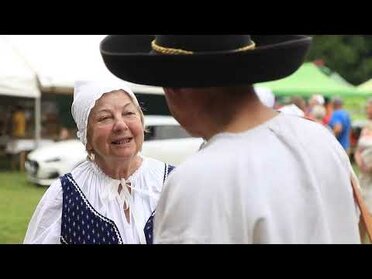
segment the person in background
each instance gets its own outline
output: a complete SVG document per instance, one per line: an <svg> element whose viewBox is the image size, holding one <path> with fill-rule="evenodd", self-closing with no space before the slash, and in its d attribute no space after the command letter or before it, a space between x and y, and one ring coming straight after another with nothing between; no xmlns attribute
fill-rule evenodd
<svg viewBox="0 0 372 279"><path fill-rule="evenodd" d="M324 106L326 110L326 114L323 119L323 124L325 125L329 125L329 122L332 116L333 110L333 106L330 98L326 96L324 98Z"/></svg>
<svg viewBox="0 0 372 279"><path fill-rule="evenodd" d="M22 139L26 138L27 132L27 119L26 114L24 108L20 105L16 105L13 112L10 115L10 123L8 122L10 133L10 139L7 144L16 146L18 141L22 140ZM17 170L24 171L24 163L26 159L26 150L21 150L10 154L10 165L12 170Z"/></svg>
<svg viewBox="0 0 372 279"><path fill-rule="evenodd" d="M316 95L312 95L309 101L309 107L311 108L317 105L321 105L323 106L325 102L324 98L323 96L319 94L314 94Z"/></svg>
<svg viewBox="0 0 372 279"><path fill-rule="evenodd" d="M173 167L163 162L142 156L140 153L144 139L144 115L134 94L126 84L118 83L109 84L91 81L76 82L74 93L74 98L71 110L78 129L78 137L85 146L88 154L87 160L68 173L62 176L51 185L43 196L36 209L29 224L24 243L29 244L39 243L86 244L139 244L152 243L152 218L165 180Z"/></svg>
<svg viewBox="0 0 372 279"><path fill-rule="evenodd" d="M297 35L265 36L255 35L127 35L123 36L108 36L101 42L101 53L108 69L122 79L137 83L164 87L167 103L172 114L191 135L205 138L206 143L201 150L179 165L169 177L160 198L156 213L154 229L154 243L193 243L202 244L217 243L221 244L236 243L245 244L256 243L360 243L359 216L353 196L351 181L355 177L348 157L333 135L315 122L296 116L280 113L262 104L255 93L253 84L286 77L298 69L303 62L311 41L310 37Z"/></svg>
<svg viewBox="0 0 372 279"><path fill-rule="evenodd" d="M368 121L372 121L372 98L369 98L367 101L366 112Z"/></svg>
<svg viewBox="0 0 372 279"><path fill-rule="evenodd" d="M323 119L326 114L326 109L321 105L316 105L314 106L313 106L311 111L312 117L314 121L319 123L323 125Z"/></svg>
<svg viewBox="0 0 372 279"><path fill-rule="evenodd" d="M362 189L362 195L367 205L370 214L372 214L372 99L367 100L367 105L366 112L368 121L361 131L360 136L358 140L356 149L354 154L354 158L356 163L359 168L359 178Z"/></svg>
<svg viewBox="0 0 372 279"><path fill-rule="evenodd" d="M60 130L58 138L58 141L61 141L70 139L71 137L69 130L65 127L61 127Z"/></svg>
<svg viewBox="0 0 372 279"><path fill-rule="evenodd" d="M327 130L333 134L333 132L331 128L327 125L323 123L323 120L326 114L326 110L324 106L320 105L314 105L312 109L312 119L316 122L327 128Z"/></svg>
<svg viewBox="0 0 372 279"><path fill-rule="evenodd" d="M343 100L339 97L333 97L331 101L333 105L333 112L330 120L328 125L331 127L335 136L346 152L348 154L350 154L350 140L351 126L351 122L349 114L343 107Z"/></svg>
<svg viewBox="0 0 372 279"><path fill-rule="evenodd" d="M312 95L308 101L308 105L305 113L307 117L308 118L314 120L315 120L315 117L313 113L313 110L315 106L319 106L324 106L324 98L322 95L316 94L317 95ZM318 111L319 111L319 107L318 107ZM324 115L325 117L325 114Z"/></svg>
<svg viewBox="0 0 372 279"><path fill-rule="evenodd" d="M372 214L372 122L370 120L362 130L361 134L358 141L356 150L354 154L354 158L357 165L359 169L359 177L360 183L362 190L362 195L367 205L370 214Z"/></svg>
<svg viewBox="0 0 372 279"><path fill-rule="evenodd" d="M15 108L15 110L12 115L11 120L11 136L16 139L23 138L25 138L26 134L26 127L27 121L25 112L22 106L18 105Z"/></svg>

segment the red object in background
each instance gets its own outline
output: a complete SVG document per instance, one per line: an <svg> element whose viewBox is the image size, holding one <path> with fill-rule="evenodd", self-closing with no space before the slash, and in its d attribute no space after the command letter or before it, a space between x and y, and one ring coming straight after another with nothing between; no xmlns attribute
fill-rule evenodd
<svg viewBox="0 0 372 279"><path fill-rule="evenodd" d="M331 117L331 114L329 114L325 116L322 120L322 121L324 125L328 125L329 122Z"/></svg>
<svg viewBox="0 0 372 279"><path fill-rule="evenodd" d="M317 59L313 61L313 62L316 66L321 67L325 66L325 61L322 59Z"/></svg>
<svg viewBox="0 0 372 279"><path fill-rule="evenodd" d="M350 134L350 146L352 147L356 147L360 134L356 131L354 131L352 130Z"/></svg>

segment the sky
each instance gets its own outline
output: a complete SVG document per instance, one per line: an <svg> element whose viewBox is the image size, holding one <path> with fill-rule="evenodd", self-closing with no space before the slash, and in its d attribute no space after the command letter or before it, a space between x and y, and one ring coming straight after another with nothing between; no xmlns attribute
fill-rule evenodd
<svg viewBox="0 0 372 279"><path fill-rule="evenodd" d="M99 44L106 35L0 35L11 44L18 54L22 56L25 61L38 75L41 82L44 86L73 86L74 80L85 79L98 79L115 78L107 69L102 59L99 49Z"/></svg>

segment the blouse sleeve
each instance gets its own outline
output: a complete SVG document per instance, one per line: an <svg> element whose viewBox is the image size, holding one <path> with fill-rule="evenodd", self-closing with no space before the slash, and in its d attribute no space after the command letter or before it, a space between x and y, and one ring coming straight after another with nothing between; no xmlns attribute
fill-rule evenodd
<svg viewBox="0 0 372 279"><path fill-rule="evenodd" d="M50 186L45 193L37 206L29 223L23 244L59 244L60 242L61 225L62 209L62 189L60 180L59 179L54 182Z"/></svg>

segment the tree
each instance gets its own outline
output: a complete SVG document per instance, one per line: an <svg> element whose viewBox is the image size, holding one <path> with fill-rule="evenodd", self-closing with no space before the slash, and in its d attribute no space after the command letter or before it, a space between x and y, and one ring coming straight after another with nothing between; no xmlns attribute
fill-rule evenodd
<svg viewBox="0 0 372 279"><path fill-rule="evenodd" d="M307 57L307 61L322 60L327 67L338 73L351 83L357 85L364 82L372 77L372 35L313 35L313 43Z"/></svg>

